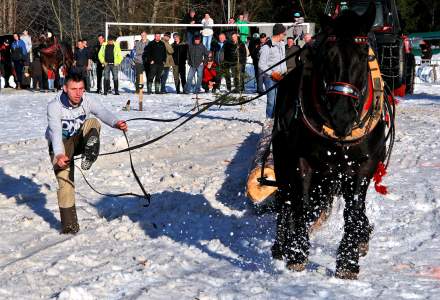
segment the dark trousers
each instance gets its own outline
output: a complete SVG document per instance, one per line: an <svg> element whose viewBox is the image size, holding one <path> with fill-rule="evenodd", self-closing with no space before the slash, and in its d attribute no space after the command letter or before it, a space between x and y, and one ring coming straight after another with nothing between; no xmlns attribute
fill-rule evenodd
<svg viewBox="0 0 440 300"><path fill-rule="evenodd" d="M103 66L100 62L97 62L96 67L97 85L97 90L99 93L102 89L102 80L104 67Z"/></svg>
<svg viewBox="0 0 440 300"><path fill-rule="evenodd" d="M224 65L225 69L224 70L223 69L228 91L229 90L231 90L231 73L232 71L232 76L234 80L234 87L236 91L244 91L244 78L243 65L238 63L225 63Z"/></svg>
<svg viewBox="0 0 440 300"><path fill-rule="evenodd" d="M42 80L42 75L38 75L40 76L33 76L32 81L32 87L35 91L36 88L37 90L37 85L40 90L43 88L42 84L43 78Z"/></svg>
<svg viewBox="0 0 440 300"><path fill-rule="evenodd" d="M161 92L165 93L166 91L166 82L168 78L170 69L170 67L164 67L163 70L161 77Z"/></svg>
<svg viewBox="0 0 440 300"><path fill-rule="evenodd" d="M145 68L143 63L135 63L136 81L135 83L136 89L137 92L139 89L139 84L143 84L143 82L140 82L140 78L143 74L145 71L146 76L143 80L147 79L148 73Z"/></svg>
<svg viewBox="0 0 440 300"><path fill-rule="evenodd" d="M177 93L181 92L180 91L180 87L181 85L183 90L186 84L186 65L182 65L178 66L176 65L172 67L173 69L173 74L176 90Z"/></svg>
<svg viewBox="0 0 440 300"><path fill-rule="evenodd" d="M23 76L23 68L24 66L22 61L20 60L14 60L13 63L14 68L16 75L15 80L16 84L21 85L22 80Z"/></svg>
<svg viewBox="0 0 440 300"><path fill-rule="evenodd" d="M231 79L229 71L229 65L228 67L227 63L223 63L221 64L220 64L218 76L220 79L221 81L221 78L225 78L227 90L230 91L231 91ZM229 74L229 76L226 75Z"/></svg>
<svg viewBox="0 0 440 300"><path fill-rule="evenodd" d="M261 71L258 66L258 60L255 64L255 61L253 65L254 66L255 82L256 80L257 92L259 93L263 93L264 91L263 80L263 76L259 73L262 73L259 71Z"/></svg>
<svg viewBox="0 0 440 300"><path fill-rule="evenodd" d="M84 77L85 88L87 92L90 92L90 84L89 73L86 66L80 66L78 65L74 67L74 72L75 72L82 75L83 79Z"/></svg>
<svg viewBox="0 0 440 300"><path fill-rule="evenodd" d="M151 64L149 65L148 80L148 86L150 89L151 92L151 86L154 80L155 84L155 90L156 92L160 92L160 83L161 77L164 67L162 64Z"/></svg>

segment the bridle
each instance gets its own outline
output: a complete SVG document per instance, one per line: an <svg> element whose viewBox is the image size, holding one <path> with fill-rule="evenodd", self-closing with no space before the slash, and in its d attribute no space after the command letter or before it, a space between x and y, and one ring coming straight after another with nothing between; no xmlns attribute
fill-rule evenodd
<svg viewBox="0 0 440 300"><path fill-rule="evenodd" d="M358 144L375 128L382 116L384 101L384 83L381 76L377 60L373 50L369 46L368 61L368 81L363 88L359 89L351 83L338 81L329 83L325 85L325 91L323 96L334 95L342 95L348 97L351 101L353 107L357 113L357 119L356 123L352 128L350 135L343 137L336 136L334 129L327 124L317 125L307 113L304 101L309 100L301 97L299 102L302 113L302 121L313 133L321 137L335 142L339 145L347 146L351 144ZM354 37L355 44L368 45L368 37L363 36ZM360 99L366 99L361 111L357 109ZM334 36L327 36L327 42L336 42L337 38ZM315 102L315 106L318 106L316 97L312 97L311 101Z"/></svg>

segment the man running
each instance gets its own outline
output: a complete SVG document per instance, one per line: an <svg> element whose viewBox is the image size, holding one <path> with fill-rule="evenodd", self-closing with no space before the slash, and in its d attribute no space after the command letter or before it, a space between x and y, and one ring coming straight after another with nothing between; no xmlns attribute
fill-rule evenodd
<svg viewBox="0 0 440 300"><path fill-rule="evenodd" d="M49 152L52 162L59 187L57 194L58 202L60 208L61 224L61 233L66 234L76 234L79 230L79 226L75 207L74 160L75 155L82 155L81 169L88 170L96 160L99 154L99 140L100 126L99 119L109 126L125 131L128 129L127 125L124 120L119 120L97 100L93 100L84 96L85 86L84 78L79 74L69 74L66 78L63 88L63 92L49 103L47 108L48 126L45 134L49 144ZM98 119L90 117L93 113Z"/></svg>

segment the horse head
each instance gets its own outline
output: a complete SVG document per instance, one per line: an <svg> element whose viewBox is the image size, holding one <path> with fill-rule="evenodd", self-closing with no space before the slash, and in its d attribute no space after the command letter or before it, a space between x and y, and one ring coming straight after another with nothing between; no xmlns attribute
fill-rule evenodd
<svg viewBox="0 0 440 300"><path fill-rule="evenodd" d="M368 8L362 16L348 9L334 19L330 17L323 17L321 21L322 32L317 38L317 45L313 51L314 79L315 98L324 124L333 131L335 136L339 138L344 138L352 134L353 129L360 124L364 103L368 99L370 90L369 85L369 45L367 36L374 22L376 10L374 1L370 1Z"/></svg>

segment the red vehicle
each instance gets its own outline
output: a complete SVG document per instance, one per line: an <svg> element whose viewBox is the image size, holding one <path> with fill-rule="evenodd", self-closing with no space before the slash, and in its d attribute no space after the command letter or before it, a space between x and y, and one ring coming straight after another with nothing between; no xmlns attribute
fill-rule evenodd
<svg viewBox="0 0 440 300"><path fill-rule="evenodd" d="M414 79L415 61L414 56L411 52L412 49L407 36L403 35L401 29L395 0L372 0L376 2L376 18L372 30L374 37L372 38L371 45L377 54L381 72L385 81L396 96L402 96L413 93ZM328 0L325 12L327 15L334 16L347 9L354 11L359 14L363 14L366 10L370 2L370 0L348 0L344 1L336 0Z"/></svg>

